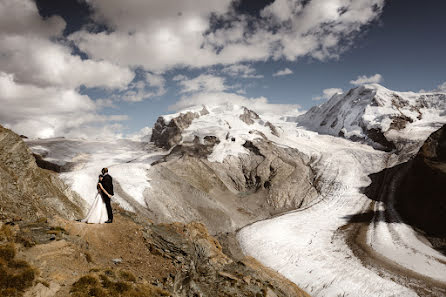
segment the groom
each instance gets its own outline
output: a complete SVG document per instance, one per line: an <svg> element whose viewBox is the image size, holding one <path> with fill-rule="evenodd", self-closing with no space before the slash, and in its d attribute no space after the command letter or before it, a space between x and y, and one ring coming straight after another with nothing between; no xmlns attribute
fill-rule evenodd
<svg viewBox="0 0 446 297"><path fill-rule="evenodd" d="M103 178L101 183L105 191L106 192L102 191L101 194L103 201L105 202L108 216L108 220L104 223L112 223L113 221L113 214L111 206L111 198L114 194L113 189L113 183L112 178L108 173L108 169L104 167L101 171L103 175Z"/></svg>

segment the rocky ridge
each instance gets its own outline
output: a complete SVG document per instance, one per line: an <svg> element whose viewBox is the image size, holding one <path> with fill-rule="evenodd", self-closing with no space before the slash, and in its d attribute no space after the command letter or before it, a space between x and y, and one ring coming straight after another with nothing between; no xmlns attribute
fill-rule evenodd
<svg viewBox="0 0 446 297"><path fill-rule="evenodd" d="M34 158L30 150L20 137L11 131L0 126L0 215L3 219L15 217L17 219L32 219L53 214L57 214L68 219L76 218L81 216L84 205L83 199L81 198L59 179L57 175L50 171L38 167Z"/></svg>

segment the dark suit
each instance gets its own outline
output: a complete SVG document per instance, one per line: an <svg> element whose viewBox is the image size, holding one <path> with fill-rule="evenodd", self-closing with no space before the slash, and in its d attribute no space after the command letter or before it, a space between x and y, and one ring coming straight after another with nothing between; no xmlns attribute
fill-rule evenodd
<svg viewBox="0 0 446 297"><path fill-rule="evenodd" d="M108 194L113 196L114 195L113 188L113 183L112 178L109 174L105 174L103 178L101 183L103 187ZM102 197L104 202L105 202L108 216L109 221L113 221L113 214L111 206L111 201L110 199L105 193L101 192Z"/></svg>

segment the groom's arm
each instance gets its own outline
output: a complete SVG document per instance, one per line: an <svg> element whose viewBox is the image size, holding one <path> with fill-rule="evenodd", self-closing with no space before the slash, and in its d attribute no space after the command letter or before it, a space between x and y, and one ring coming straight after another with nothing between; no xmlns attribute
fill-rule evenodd
<svg viewBox="0 0 446 297"><path fill-rule="evenodd" d="M104 188L101 183L98 183L102 191L110 198L111 198L111 196Z"/></svg>

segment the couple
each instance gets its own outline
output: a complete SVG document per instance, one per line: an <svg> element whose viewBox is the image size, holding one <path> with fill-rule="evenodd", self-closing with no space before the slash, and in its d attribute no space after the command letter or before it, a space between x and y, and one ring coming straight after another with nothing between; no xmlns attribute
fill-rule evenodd
<svg viewBox="0 0 446 297"><path fill-rule="evenodd" d="M113 184L112 177L108 173L108 168L104 168L100 171L103 173L99 176L99 180L97 186L98 191L96 195L95 199L87 215L81 222L90 223L100 223L98 224L107 223L113 223L113 214L111 206L111 198L114 194L113 189Z"/></svg>

